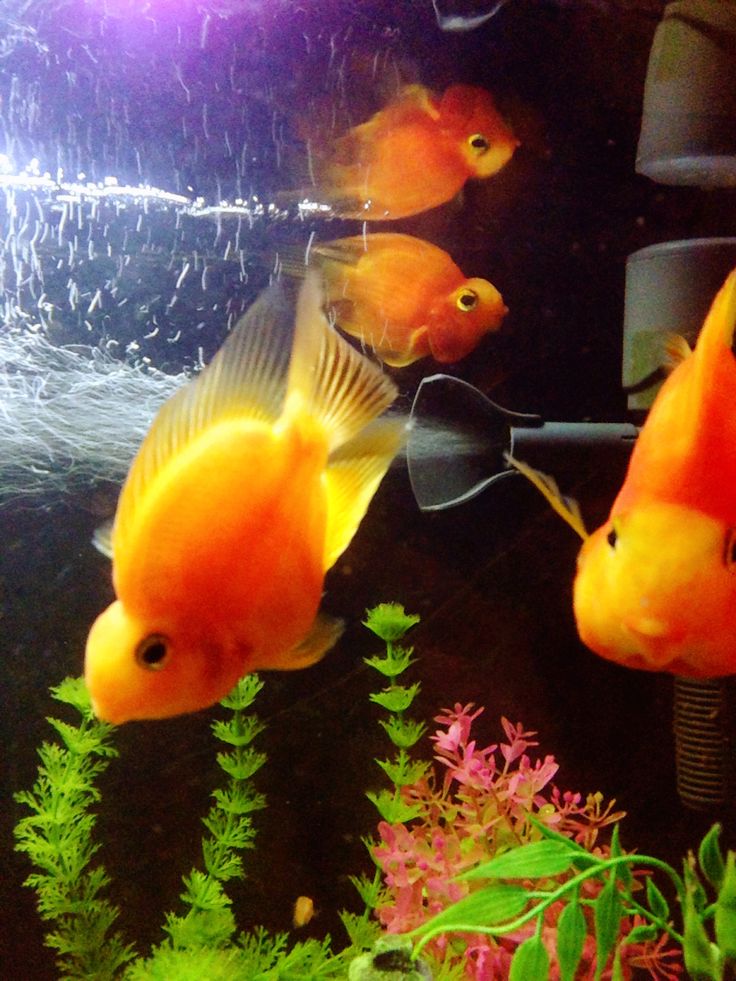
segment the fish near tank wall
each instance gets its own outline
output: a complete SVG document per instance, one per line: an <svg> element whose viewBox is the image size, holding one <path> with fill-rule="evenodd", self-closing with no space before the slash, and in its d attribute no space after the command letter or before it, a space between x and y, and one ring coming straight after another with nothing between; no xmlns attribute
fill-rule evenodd
<svg viewBox="0 0 736 981"><path fill-rule="evenodd" d="M557 420L622 421L628 417L620 380L626 256L657 241L733 235L734 191L660 186L634 172L647 58L664 3L512 0L472 30L442 30L432 3L144 3L58 3L7 3L2 11L3 231L1 576L4 637L3 897L1 958L7 976L55 977L31 891L21 888L28 864L12 850L12 829L22 812L10 794L34 782L37 745L48 736L49 686L80 672L88 626L112 598L108 562L89 545L95 529L112 513L119 485L156 409L181 378L208 361L283 257L317 243L362 233L360 221L297 212L287 193L310 183L305 138L326 125L342 132L377 113L403 82L442 92L456 82L490 91L521 144L505 167L486 181L471 181L444 205L379 226L432 242L447 252L466 274L492 281L509 309L501 327L449 370L507 407ZM478 739L496 742L501 714L539 732L540 749L558 759L560 787L612 796L626 813L623 843L673 862L699 841L713 816L684 812L676 796L669 679L608 665L580 645L570 610L577 539L524 482L513 477L460 509L429 515L418 513L400 460L386 476L351 545L326 578L325 608L347 622L344 638L322 662L305 672L266 675L258 706L268 762L258 777L269 808L257 815L257 847L246 855L247 879L233 890L239 924L289 930L296 897L312 896L319 913L303 930L339 936L338 910L356 903L348 877L367 866L361 835L373 833L377 815L363 793L379 785L371 761L387 752L369 695L376 685L361 661L377 649L360 624L367 607L395 598L423 618L412 634L422 690L414 708L426 721L454 702L483 704ZM115 736L121 756L105 774L97 827L124 929L142 949L160 941L161 913L177 902L181 874L198 861L200 826L217 773L206 712L169 721L126 724ZM589 528L601 523L623 478L624 465L567 469L563 458L555 477L579 500ZM419 382L438 368L427 358L392 372L406 411ZM730 798L720 814L728 841L734 813ZM43 403L44 384L59 400Z"/></svg>

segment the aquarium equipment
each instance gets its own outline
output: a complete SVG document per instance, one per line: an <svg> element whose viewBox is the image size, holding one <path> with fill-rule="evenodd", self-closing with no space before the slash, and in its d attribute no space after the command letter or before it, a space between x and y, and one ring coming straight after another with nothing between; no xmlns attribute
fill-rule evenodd
<svg viewBox="0 0 736 981"><path fill-rule="evenodd" d="M736 238L716 237L663 242L645 247L629 255L626 262L622 380L629 410L645 410L652 404L663 373L656 370L662 366L665 340L668 334L680 334L692 345L695 341L697 328L703 321L713 297L729 272L736 264Z"/></svg>
<svg viewBox="0 0 736 981"><path fill-rule="evenodd" d="M636 162L638 172L660 183L711 187L727 187L736 185L736 4L731 0L676 0L667 5L652 44L645 86L642 120Z"/></svg>
<svg viewBox="0 0 736 981"><path fill-rule="evenodd" d="M421 511L438 511L467 502L497 481L516 472L507 462L508 454L536 468L555 471L563 458L567 467L577 459L603 458L607 461L627 458L638 431L632 423L545 422L539 415L516 412L498 405L469 383L449 375L437 374L422 379L413 401L406 453L411 486L416 501ZM439 466L439 461L452 459L452 465Z"/></svg>

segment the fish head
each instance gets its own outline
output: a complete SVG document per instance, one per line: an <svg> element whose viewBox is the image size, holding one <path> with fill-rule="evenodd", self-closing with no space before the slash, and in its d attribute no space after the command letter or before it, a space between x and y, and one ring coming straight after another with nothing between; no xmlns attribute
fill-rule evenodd
<svg viewBox="0 0 736 981"><path fill-rule="evenodd" d="M427 333L430 352L438 363L453 363L463 358L474 349L484 334L498 329L507 311L500 293L490 282L481 278L469 278L448 294L440 297L430 308L427 318Z"/></svg>
<svg viewBox="0 0 736 981"><path fill-rule="evenodd" d="M574 589L574 610L580 639L597 654L629 667L699 677L714 677L736 672L736 530L717 519L687 507L658 501L640 504L614 516L585 541L579 554Z"/></svg>
<svg viewBox="0 0 736 981"><path fill-rule="evenodd" d="M478 178L490 177L501 169L510 159L518 146L519 142L497 109L489 92L476 86L457 84L450 86L442 96L439 105L438 123L442 131L458 148L471 176Z"/></svg>
<svg viewBox="0 0 736 981"><path fill-rule="evenodd" d="M113 603L97 618L89 633L85 655L85 678L95 714L99 719L116 725L130 720L165 718L199 710L212 704L227 694L244 672L243 660L228 655L225 645L184 634L174 626L163 623L149 623L129 613L119 600Z"/></svg>

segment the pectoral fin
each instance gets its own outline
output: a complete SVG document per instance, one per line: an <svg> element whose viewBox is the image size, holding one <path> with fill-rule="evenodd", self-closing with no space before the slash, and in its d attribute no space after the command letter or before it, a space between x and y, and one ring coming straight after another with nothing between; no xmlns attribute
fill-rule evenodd
<svg viewBox="0 0 736 981"><path fill-rule="evenodd" d="M589 537L577 502L570 498L563 496L555 480L550 476L515 458L508 451L504 455L505 461L530 481L546 499L552 508L584 541Z"/></svg>
<svg viewBox="0 0 736 981"><path fill-rule="evenodd" d="M308 634L299 644L285 652L281 656L262 665L263 669L276 670L295 670L308 667L320 660L335 644L343 632L344 628L344 621L319 613L316 618Z"/></svg>

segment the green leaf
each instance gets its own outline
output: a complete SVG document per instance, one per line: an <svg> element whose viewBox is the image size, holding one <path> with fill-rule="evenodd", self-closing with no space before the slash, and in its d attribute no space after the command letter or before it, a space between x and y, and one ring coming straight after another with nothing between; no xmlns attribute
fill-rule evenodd
<svg viewBox="0 0 736 981"><path fill-rule="evenodd" d="M379 924L373 920L366 921L363 916L342 910L338 914L352 946L359 950L369 949L372 945L381 935Z"/></svg>
<svg viewBox="0 0 736 981"><path fill-rule="evenodd" d="M611 981L625 981L622 964L621 947L619 944L616 948L611 976Z"/></svg>
<svg viewBox="0 0 736 981"><path fill-rule="evenodd" d="M620 844L619 835L619 824L615 823L611 839L610 852L612 857L620 857L625 854ZM626 863L617 866L617 875L624 884L629 888L633 883L633 875L630 868Z"/></svg>
<svg viewBox="0 0 736 981"><path fill-rule="evenodd" d="M535 934L524 941L517 949L512 959L509 971L509 981L548 981L550 966L548 954L540 936Z"/></svg>
<svg viewBox="0 0 736 981"><path fill-rule="evenodd" d="M720 889L724 874L725 864L719 841L722 826L717 822L709 830L701 841L698 851L698 859L700 867L709 883L716 889Z"/></svg>
<svg viewBox="0 0 736 981"><path fill-rule="evenodd" d="M704 904L702 887L693 869L694 860L691 854L684 862L685 894L683 906L683 952L686 971L693 981L721 981L722 975L720 952L711 942L704 927L701 914Z"/></svg>
<svg viewBox="0 0 736 981"><path fill-rule="evenodd" d="M688 902L697 913L701 913L706 907L708 902L708 897L695 868L695 860L692 852L689 852L687 858L683 860L683 874Z"/></svg>
<svg viewBox="0 0 736 981"><path fill-rule="evenodd" d="M380 879L376 877L369 879L366 875L362 874L359 876L348 876L351 882L358 893L366 908L372 910L376 908L382 887Z"/></svg>
<svg viewBox="0 0 736 981"><path fill-rule="evenodd" d="M647 900L649 908L654 915L667 922L670 910L666 899L651 877L647 877L646 882L646 886Z"/></svg>
<svg viewBox="0 0 736 981"><path fill-rule="evenodd" d="M529 820L533 827L540 832L543 837L547 839L564 843L571 849L577 853L578 859L581 855L590 858L595 858L581 845L577 843L572 839L555 830L534 815L530 813ZM599 864L602 859L595 859Z"/></svg>
<svg viewBox="0 0 736 981"><path fill-rule="evenodd" d="M715 919L715 937L723 956L730 963L736 967L736 853L729 851L727 857L725 871L716 902Z"/></svg>
<svg viewBox="0 0 736 981"><path fill-rule="evenodd" d="M390 824L405 823L412 820L420 814L422 808L418 805L410 805L405 803L392 792L384 789L376 793L368 791L366 795L376 808L383 820Z"/></svg>
<svg viewBox="0 0 736 981"><path fill-rule="evenodd" d="M633 944L640 943L657 939L660 933L659 927L654 924L640 924L632 928L625 938L625 944Z"/></svg>
<svg viewBox="0 0 736 981"><path fill-rule="evenodd" d="M415 683L409 687L394 685L386 689L379 693L370 694L370 700L380 705L388 711L399 713L405 711L409 708L420 689L420 683Z"/></svg>
<svg viewBox="0 0 736 981"><path fill-rule="evenodd" d="M425 761L412 761L404 750L400 750L394 761L376 759L375 761L387 775L392 784L396 787L400 787L416 783L429 771L431 764Z"/></svg>
<svg viewBox="0 0 736 981"><path fill-rule="evenodd" d="M596 939L596 980L600 978L619 933L620 922L623 913L621 899L614 874L607 878L606 884L594 902L594 916Z"/></svg>
<svg viewBox="0 0 736 981"><path fill-rule="evenodd" d="M390 679L394 679L404 672L415 660L412 656L413 648L405 648L395 645L389 654L384 657L374 656L363 659L366 664Z"/></svg>
<svg viewBox="0 0 736 981"><path fill-rule="evenodd" d="M576 851L563 841L543 840L525 844L511 849L476 867L462 874L458 879L501 878L539 878L558 875L570 869L576 857Z"/></svg>
<svg viewBox="0 0 736 981"><path fill-rule="evenodd" d="M213 791L212 795L216 802L218 808L227 813L235 815L244 815L254 811L264 809L267 804L265 796L252 790L248 787L242 788L234 785L225 789L217 788Z"/></svg>
<svg viewBox="0 0 736 981"><path fill-rule="evenodd" d="M577 891L559 916L557 927L557 955L560 969L561 981L573 981L581 958L587 933L587 924L584 913L579 904Z"/></svg>
<svg viewBox="0 0 736 981"><path fill-rule="evenodd" d="M216 757L218 765L234 780L243 781L251 777L265 762L266 756L253 750L239 747L229 753L218 753Z"/></svg>
<svg viewBox="0 0 736 981"><path fill-rule="evenodd" d="M53 698L61 702L72 705L84 718L92 717L91 699L83 677L66 677L59 685L50 687L50 693Z"/></svg>
<svg viewBox="0 0 736 981"><path fill-rule="evenodd" d="M522 886L499 884L492 884L462 898L414 930L411 935L419 936L428 932L459 930L466 932L478 927L491 926L511 920L524 910L530 897L528 891Z"/></svg>
<svg viewBox="0 0 736 981"><path fill-rule="evenodd" d="M257 674L253 673L247 675L240 679L228 695L221 700L220 704L224 707L234 712L239 711L243 711L250 707L258 694L263 687L263 683Z"/></svg>
<svg viewBox="0 0 736 981"><path fill-rule="evenodd" d="M265 726L256 716L243 716L238 713L227 721L217 720L212 724L212 729L215 736L220 740L236 747L241 747L250 743L258 734L264 730Z"/></svg>
<svg viewBox="0 0 736 981"><path fill-rule="evenodd" d="M403 605L396 603L383 603L370 610L366 611L366 620L362 622L370 630L386 642L393 642L402 638L407 631L420 620L420 616L406 614Z"/></svg>
<svg viewBox="0 0 736 981"><path fill-rule="evenodd" d="M392 715L388 720L379 719L379 721L394 745L401 749L409 749L419 741L426 731L426 726L423 722L419 722L409 719L400 719Z"/></svg>

